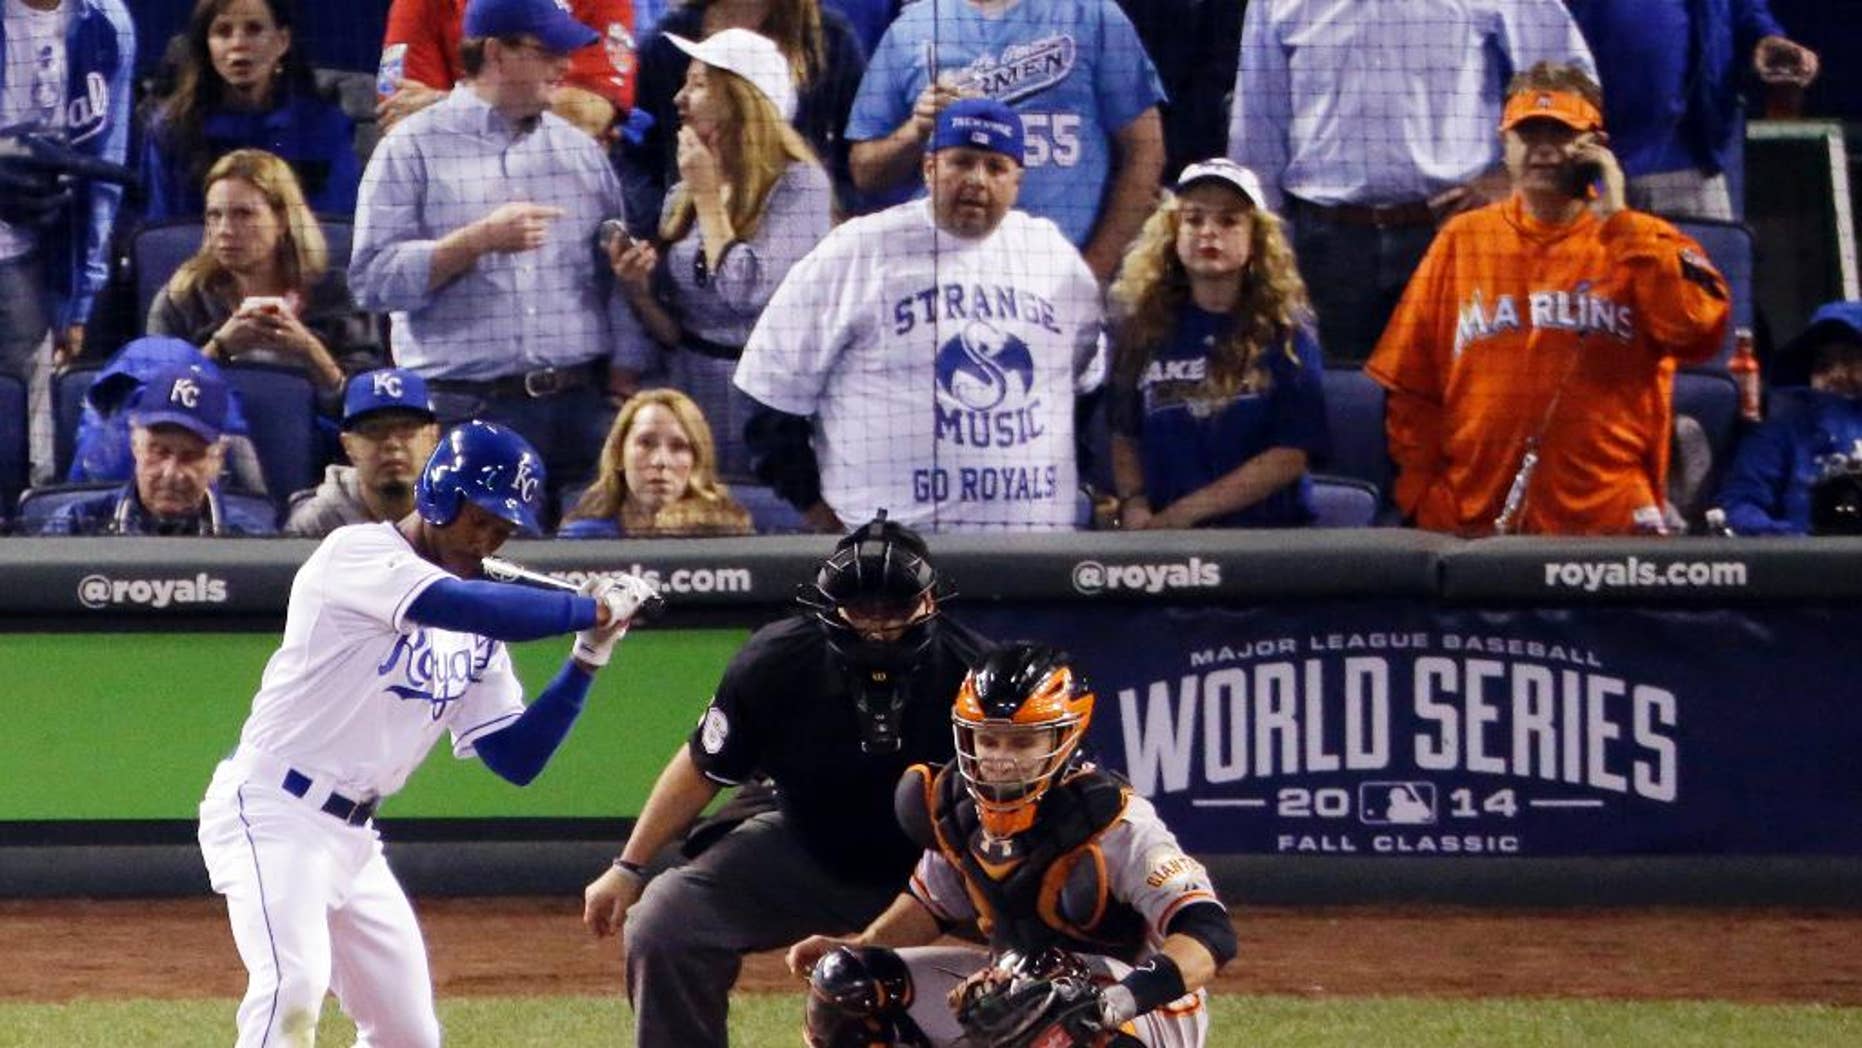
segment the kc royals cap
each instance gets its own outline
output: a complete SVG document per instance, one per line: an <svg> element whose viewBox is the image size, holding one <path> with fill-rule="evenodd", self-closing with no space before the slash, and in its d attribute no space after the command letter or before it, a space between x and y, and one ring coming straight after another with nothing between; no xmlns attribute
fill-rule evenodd
<svg viewBox="0 0 1862 1048"><path fill-rule="evenodd" d="M1190 164L1181 173L1173 189L1179 194L1196 184L1213 181L1226 185L1240 192L1255 208L1266 208L1265 197L1259 178L1251 169L1226 158L1219 157Z"/></svg>
<svg viewBox="0 0 1862 1048"><path fill-rule="evenodd" d="M797 94L790 65L775 43L767 37L745 28L731 28L716 33L698 42L667 31L664 35L685 54L709 66L727 71L747 80L772 103L785 121L793 119L797 105Z"/></svg>
<svg viewBox="0 0 1862 1048"><path fill-rule="evenodd" d="M1601 111L1577 92L1563 90L1527 89L1514 93L1506 102L1501 125L1502 130L1510 130L1525 121L1535 119L1550 119L1580 132L1600 130L1604 124Z"/></svg>
<svg viewBox="0 0 1862 1048"><path fill-rule="evenodd" d="M464 17L464 35L467 39L534 35L547 51L557 54L568 54L600 41L599 33L575 19L570 12L567 0L469 0Z"/></svg>
<svg viewBox="0 0 1862 1048"><path fill-rule="evenodd" d="M1024 155L1024 133L1021 119L1015 111L1001 102L987 98L967 98L953 102L939 112L928 151L934 152L951 147L964 146L996 152L1022 163Z"/></svg>
<svg viewBox="0 0 1862 1048"><path fill-rule="evenodd" d="M437 418L430 404L427 386L423 378L414 372L403 368L387 368L356 375L348 382L344 400L344 411L341 425L344 430L350 429L365 416L380 411L395 410L419 414L432 421Z"/></svg>
<svg viewBox="0 0 1862 1048"><path fill-rule="evenodd" d="M146 382L133 402L130 419L134 425L146 428L167 424L185 428L210 444L218 441L223 433L228 407L228 390L223 381L214 375L191 366L171 366L157 373Z"/></svg>

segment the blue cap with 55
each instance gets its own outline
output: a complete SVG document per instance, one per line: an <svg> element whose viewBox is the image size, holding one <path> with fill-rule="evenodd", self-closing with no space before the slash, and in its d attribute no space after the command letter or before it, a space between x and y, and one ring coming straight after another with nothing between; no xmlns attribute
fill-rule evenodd
<svg viewBox="0 0 1862 1048"><path fill-rule="evenodd" d="M568 54L597 42L601 36L594 29L578 21L570 12L567 0L468 0L464 18L464 37L469 38L535 36L546 50L558 54Z"/></svg>

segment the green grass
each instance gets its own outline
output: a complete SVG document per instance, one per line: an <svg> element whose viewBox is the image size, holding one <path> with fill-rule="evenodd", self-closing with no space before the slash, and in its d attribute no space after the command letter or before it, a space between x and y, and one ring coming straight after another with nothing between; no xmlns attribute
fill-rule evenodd
<svg viewBox="0 0 1862 1048"><path fill-rule="evenodd" d="M1320 1000L1229 996L1216 998L1209 1048L1444 1048L1482 1046L1635 1048L1751 1046L1755 1048L1862 1045L1862 1010L1816 1006L1759 1006L1712 1002L1667 1002L1369 999ZM231 1043L233 1002L229 1000L85 1001L59 1005L0 1003L0 1046L190 1048ZM618 1000L605 997L452 999L440 1004L451 1048L567 1048L632 1044L630 1014ZM793 1048L799 1041L799 997L792 995L739 995L733 1011L732 1043L743 1048ZM331 1005L320 1028L319 1045L347 1048L354 1029Z"/></svg>

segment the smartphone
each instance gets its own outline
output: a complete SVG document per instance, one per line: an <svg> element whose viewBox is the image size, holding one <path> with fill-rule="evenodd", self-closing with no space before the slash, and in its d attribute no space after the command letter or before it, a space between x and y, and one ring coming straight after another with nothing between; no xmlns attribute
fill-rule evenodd
<svg viewBox="0 0 1862 1048"><path fill-rule="evenodd" d="M617 243L623 250L632 243L634 238L628 233L625 223L619 219L610 218L604 220L598 225L597 244L604 252L613 250Z"/></svg>
<svg viewBox="0 0 1862 1048"><path fill-rule="evenodd" d="M1584 200L1589 198L1592 186L1603 176L1602 166L1594 162L1572 165L1567 172L1566 191L1576 199Z"/></svg>
<svg viewBox="0 0 1862 1048"><path fill-rule="evenodd" d="M288 309L288 302L284 297L276 296L248 296L241 302L240 311L245 312L272 310L281 312Z"/></svg>

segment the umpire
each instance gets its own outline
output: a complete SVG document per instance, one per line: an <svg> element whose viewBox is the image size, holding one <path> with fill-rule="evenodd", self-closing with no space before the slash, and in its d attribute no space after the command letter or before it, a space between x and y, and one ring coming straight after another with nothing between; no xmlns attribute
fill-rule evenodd
<svg viewBox="0 0 1862 1048"><path fill-rule="evenodd" d="M619 858L585 890L584 923L599 937L625 928L626 980L640 1046L683 1048L727 1045L728 995L746 952L779 948L825 926L850 932L867 926L900 892L920 852L899 828L893 813L893 789L907 766L952 759L950 709L959 685L987 647L978 635L939 612L943 591L922 537L880 515L843 539L798 597L805 610L759 630L731 660L697 729L663 770ZM773 782L775 803L706 843L687 839L693 860L648 882L646 865L693 822L720 789L761 777Z"/></svg>

